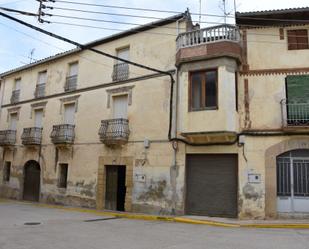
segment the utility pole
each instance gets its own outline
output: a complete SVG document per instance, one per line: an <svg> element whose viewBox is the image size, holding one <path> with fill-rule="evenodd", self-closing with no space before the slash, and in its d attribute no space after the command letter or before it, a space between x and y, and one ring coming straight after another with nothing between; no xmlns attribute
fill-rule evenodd
<svg viewBox="0 0 309 249"><path fill-rule="evenodd" d="M226 24L226 14L227 16L226 9L226 0L221 0L223 1L223 5L224 19L224 24Z"/></svg>
<svg viewBox="0 0 309 249"><path fill-rule="evenodd" d="M199 23L201 26L201 3L202 5L201 1L202 0L199 0Z"/></svg>

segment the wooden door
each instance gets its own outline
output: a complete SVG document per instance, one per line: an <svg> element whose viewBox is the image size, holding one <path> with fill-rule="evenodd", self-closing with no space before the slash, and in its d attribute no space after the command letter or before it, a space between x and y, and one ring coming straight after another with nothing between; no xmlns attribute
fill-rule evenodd
<svg viewBox="0 0 309 249"><path fill-rule="evenodd" d="M24 191L23 196L24 200L35 201L39 201L40 191L40 165L35 161L29 161L25 166L24 185Z"/></svg>
<svg viewBox="0 0 309 249"><path fill-rule="evenodd" d="M120 96L114 96L113 99L113 118L117 119L118 118L128 119L127 118L127 113L128 99L128 95L122 95Z"/></svg>
<svg viewBox="0 0 309 249"><path fill-rule="evenodd" d="M109 210L117 210L117 187L118 181L117 166L106 166L106 185L105 204L105 208Z"/></svg>

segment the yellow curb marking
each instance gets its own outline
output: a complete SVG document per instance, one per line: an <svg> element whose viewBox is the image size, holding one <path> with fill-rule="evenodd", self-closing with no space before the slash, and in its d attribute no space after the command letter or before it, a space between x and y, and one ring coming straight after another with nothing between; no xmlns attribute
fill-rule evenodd
<svg viewBox="0 0 309 249"><path fill-rule="evenodd" d="M41 207L57 209L65 211L69 211L92 214L100 216L112 216L130 219L134 219L156 221L163 221L183 223L201 225L206 225L219 227L232 228L268 228L291 229L309 229L309 224L305 223L277 224L237 224L225 223L207 220L195 220L187 218L179 217L160 216L139 214L121 213L105 211L100 211L92 209L84 209L75 207L71 207L56 205L47 204L39 203L35 203L24 201L20 201L4 199L0 199L0 203L10 203L25 204L37 207Z"/></svg>

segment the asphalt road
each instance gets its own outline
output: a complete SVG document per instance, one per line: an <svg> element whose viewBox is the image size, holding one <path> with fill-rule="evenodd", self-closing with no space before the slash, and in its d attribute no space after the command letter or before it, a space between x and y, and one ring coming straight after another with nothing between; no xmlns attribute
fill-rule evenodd
<svg viewBox="0 0 309 249"><path fill-rule="evenodd" d="M309 249L309 230L277 229L227 228L223 228L199 225L153 221L129 220L130 219L96 216L91 214L65 211L65 210L37 207L28 204L0 202L0 249L67 249L71 248L78 249L171 249L248 249ZM36 225L31 223L41 223Z"/></svg>

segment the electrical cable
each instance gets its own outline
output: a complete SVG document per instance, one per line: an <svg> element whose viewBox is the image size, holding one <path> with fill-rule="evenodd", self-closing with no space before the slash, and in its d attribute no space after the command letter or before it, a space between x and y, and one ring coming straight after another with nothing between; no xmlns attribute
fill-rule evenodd
<svg viewBox="0 0 309 249"><path fill-rule="evenodd" d="M47 2L58 3L56 2L62 3L66 3L78 5L93 6L97 7L114 8L130 10L144 11L153 12L157 12L175 14L180 14L184 12L179 11L167 10L163 10L144 8L125 7L123 6L109 5L95 4L79 2L66 1L60 0L47 0ZM223 15L212 14L198 13L189 13L192 15L214 17L223 17ZM232 15L227 15L226 17L230 18L234 18L234 16Z"/></svg>

